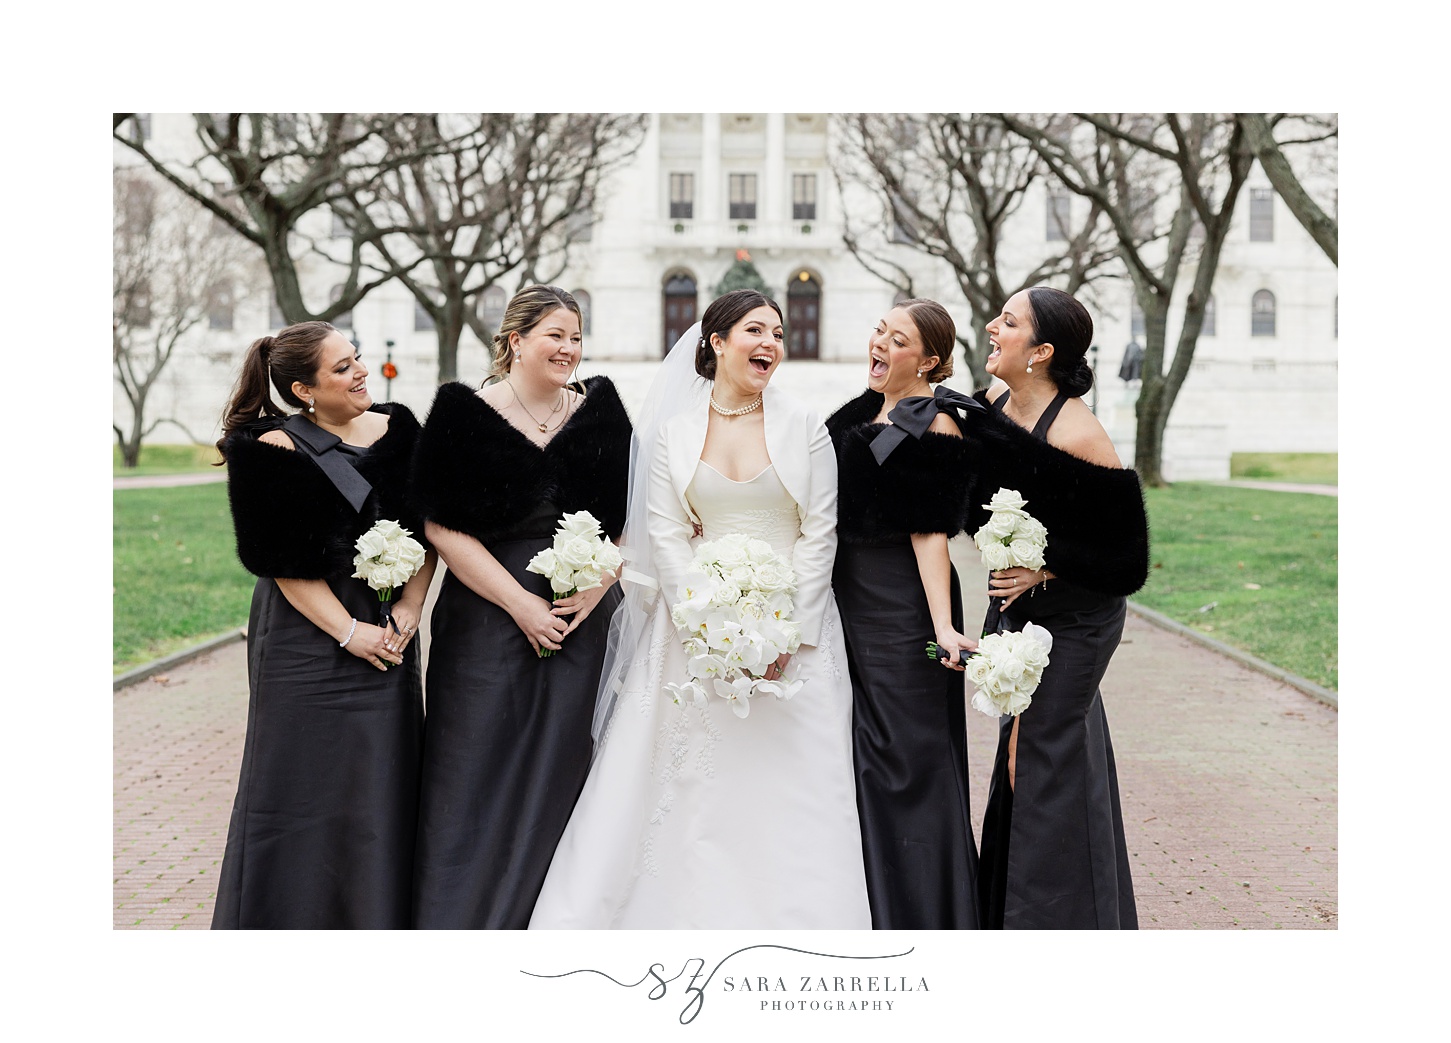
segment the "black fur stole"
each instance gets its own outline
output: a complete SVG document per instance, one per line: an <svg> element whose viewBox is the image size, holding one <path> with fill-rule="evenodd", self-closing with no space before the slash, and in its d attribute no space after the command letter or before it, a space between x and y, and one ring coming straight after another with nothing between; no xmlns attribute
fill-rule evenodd
<svg viewBox="0 0 1451 1043"><path fill-rule="evenodd" d="M971 446L965 439L929 431L920 439L906 438L880 466L870 450L870 443L885 425L872 423L882 407L883 395L870 390L835 411L825 422L837 451L839 475L838 514L838 538L850 543L875 542L916 534L945 532L949 537L963 530L966 518Z"/></svg>
<svg viewBox="0 0 1451 1043"><path fill-rule="evenodd" d="M1148 524L1141 486L1135 470L1100 466L1074 456L1038 438L989 407L988 412L973 411L967 415L966 435L980 445L981 453L969 498L967 532L974 533L990 516L983 506L999 488L1015 489L1028 501L1025 509L1048 528L1046 568L1070 582L1106 595L1127 596L1139 590L1147 579L1149 563ZM987 404L984 391L973 396Z"/></svg>
<svg viewBox="0 0 1451 1043"><path fill-rule="evenodd" d="M259 441L257 436L281 424L278 419L262 420L234 432L227 440L228 490L236 534L238 557L247 570L259 576L300 579L328 579L352 575L358 537L380 519L396 520L426 546L420 518L406 507L409 466L420 429L415 415L399 402L373 405L371 410L389 415L388 429L362 459L349 461L373 487L360 512L354 509L303 449L288 449Z"/></svg>
<svg viewBox="0 0 1451 1043"><path fill-rule="evenodd" d="M545 447L540 447L508 423L469 386L455 382L440 386L416 449L411 497L416 512L439 525L472 536L486 544L509 536L514 527L548 500L562 513L588 510L611 538L618 539L625 520L631 424L612 381L598 375L585 381L586 398Z"/></svg>

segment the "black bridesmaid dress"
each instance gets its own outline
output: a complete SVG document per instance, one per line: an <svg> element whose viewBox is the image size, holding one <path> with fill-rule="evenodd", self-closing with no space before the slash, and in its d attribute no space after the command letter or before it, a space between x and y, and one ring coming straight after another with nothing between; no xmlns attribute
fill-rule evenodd
<svg viewBox="0 0 1451 1043"><path fill-rule="evenodd" d="M265 421L233 435L228 445L229 487L241 562L258 576L248 622L249 713L240 779L222 864L212 928L409 928L423 710L417 643L405 649L403 665L382 671L350 653L293 607L271 576L325 580L349 613L361 621L380 622L378 595L363 580L351 578L355 539L381 518L397 520L422 540L421 526L405 509L408 466L419 428L411 412L397 403L372 407L390 415L388 431L369 448L352 447L298 416L281 425L294 439L294 451L260 442L255 437L278 423Z"/></svg>
<svg viewBox="0 0 1451 1043"><path fill-rule="evenodd" d="M869 391L840 408L826 421L839 457L838 548L832 583L843 622L853 694L853 745L858 805L872 922L875 929L973 929L978 927L978 857L972 834L967 767L964 675L933 662L924 650L935 634L910 537L912 533L958 533L964 522L971 447L964 439L925 430L941 399L904 400L919 405L924 425L892 446L880 464L872 447L888 426L872 422L884 402L881 393ZM964 615L956 570L950 572L952 625L961 631Z"/></svg>
<svg viewBox="0 0 1451 1043"><path fill-rule="evenodd" d="M591 723L610 621L621 592L615 585L554 655L540 659L506 610L478 595L449 571L444 580L432 615L420 818L416 858L415 927L430 929L525 929L560 837L586 779L592 752ZM436 524L477 538L525 589L549 601L554 597L547 578L524 570L533 555L551 544L562 514L588 510L615 541L624 524L631 426L613 385L603 376L585 381L586 399L543 448L512 427L471 388L457 383L441 386L418 447L414 492L419 511Z"/></svg>
<svg viewBox="0 0 1451 1043"><path fill-rule="evenodd" d="M1027 510L1048 526L1048 567L1056 577L1021 596L1001 615L989 609L989 628L1017 632L1029 621L1045 627L1054 638L1049 664L1029 707L1019 716L1014 789L1008 781L1008 748L1014 717L1003 716L982 833L981 892L985 927L1003 929L1136 929L1138 922L1123 825L1113 749L1099 686L1122 634L1126 611L1125 598L1075 583L1073 566L1054 560L1054 547L1072 541L1075 521L1086 516L1055 496L1055 481L1028 459L992 453L1001 465L988 484L978 485L973 504L984 503L1001 487L1015 488L1028 499ZM1093 500L1093 474L1113 471L1070 458L1057 462L1081 473L1074 484L1084 505L1122 503L1131 516L1136 497L1105 488L1103 500ZM1061 391L1030 432L1040 449L1068 457L1046 443L1047 432L1068 396ZM1120 538L1132 545L1146 530L1141 516L1136 526L1129 517ZM1099 476L1122 487L1133 471ZM1143 572L1131 564L1126 572L1139 574L1135 587L1143 582ZM1000 414L1007 391L992 406Z"/></svg>

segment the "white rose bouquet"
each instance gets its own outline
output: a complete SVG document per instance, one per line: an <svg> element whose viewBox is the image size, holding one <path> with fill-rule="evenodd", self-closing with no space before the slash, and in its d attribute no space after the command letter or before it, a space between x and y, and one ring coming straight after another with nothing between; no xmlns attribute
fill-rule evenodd
<svg viewBox="0 0 1451 1043"><path fill-rule="evenodd" d="M370 587L378 592L378 599L382 603L381 624L386 627L392 620L388 606L396 587L403 585L423 567L426 552L422 544L412 538L411 531L401 527L397 521L384 519L377 522L357 540L355 547L358 553L353 560L355 571L352 578L364 579Z"/></svg>
<svg viewBox="0 0 1451 1043"><path fill-rule="evenodd" d="M1026 623L1021 632L1004 632L985 635L979 642L976 652L963 661L967 679L976 688L971 702L974 708L989 716L998 717L1004 714L1016 716L1028 707L1049 662L1052 640L1050 632L1035 623ZM928 645L928 655L935 659L940 655L935 645Z"/></svg>
<svg viewBox="0 0 1451 1043"><path fill-rule="evenodd" d="M1047 529L1043 524L1023 509L1026 502L1016 490L1000 489L983 508L992 512L990 519L974 535L975 544L982 554L983 563L991 572L1019 566L1035 570L1042 568L1047 541Z"/></svg>
<svg viewBox="0 0 1451 1043"><path fill-rule="evenodd" d="M526 570L546 577L550 581L551 589L558 598L568 598L581 591L602 586L604 573L618 569L623 561L620 551L604 533L597 519L586 510L574 513L564 513L551 546L537 553L526 566ZM555 654L553 649L539 648L540 658Z"/></svg>
<svg viewBox="0 0 1451 1043"><path fill-rule="evenodd" d="M764 671L781 655L798 651L801 641L800 625L792 619L796 581L793 569L764 541L733 532L716 540L701 543L670 613L682 637L689 681L665 684L677 706L687 701L704 708L711 693L727 701L738 718L748 716L750 699L761 694L789 700L806 682L794 678L764 679Z"/></svg>

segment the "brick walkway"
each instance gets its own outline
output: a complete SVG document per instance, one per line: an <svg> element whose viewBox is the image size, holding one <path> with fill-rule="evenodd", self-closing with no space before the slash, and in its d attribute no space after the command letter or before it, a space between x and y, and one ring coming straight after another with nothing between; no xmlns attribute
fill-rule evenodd
<svg viewBox="0 0 1451 1043"><path fill-rule="evenodd" d="M1104 698L1115 747L1141 927L1152 929L1334 928L1337 920L1337 712L1300 692L1130 614L1123 641L1104 682ZM114 693L114 926L118 928L207 928L243 746L247 700L244 644L235 644ZM980 825L996 738L996 722L969 709L969 740L973 812ZM953 545L965 592L983 590L986 578L957 540Z"/></svg>

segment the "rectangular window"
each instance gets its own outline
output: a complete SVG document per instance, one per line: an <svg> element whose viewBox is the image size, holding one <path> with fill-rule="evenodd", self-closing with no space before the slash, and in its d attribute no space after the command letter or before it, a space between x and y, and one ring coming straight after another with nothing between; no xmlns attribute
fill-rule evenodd
<svg viewBox="0 0 1451 1043"><path fill-rule="evenodd" d="M279 330L288 324L274 292L269 301L269 324L273 330Z"/></svg>
<svg viewBox="0 0 1451 1043"><path fill-rule="evenodd" d="M414 332L435 330L436 325L430 312L421 302L415 299L414 304Z"/></svg>
<svg viewBox="0 0 1451 1043"><path fill-rule="evenodd" d="M1215 299L1212 295L1208 300L1203 315L1200 336L1216 336L1216 316Z"/></svg>
<svg viewBox="0 0 1451 1043"><path fill-rule="evenodd" d="M816 216L816 174L793 174L793 220L814 220Z"/></svg>
<svg viewBox="0 0 1451 1043"><path fill-rule="evenodd" d="M694 173L671 173L670 178L670 203L669 216L673 219L693 219Z"/></svg>
<svg viewBox="0 0 1451 1043"><path fill-rule="evenodd" d="M1250 242L1273 242L1273 207L1274 193L1272 188L1251 188L1250 193Z"/></svg>
<svg viewBox="0 0 1451 1043"><path fill-rule="evenodd" d="M1065 241L1070 238L1071 216L1071 193L1061 190L1050 190L1048 198L1046 237L1047 241Z"/></svg>
<svg viewBox="0 0 1451 1043"><path fill-rule="evenodd" d="M1146 324L1144 314L1137 300L1135 298L1131 303L1131 337L1136 339L1145 337L1146 332Z"/></svg>
<svg viewBox="0 0 1451 1043"><path fill-rule="evenodd" d="M752 220L756 218L756 174L729 174L729 218L741 220Z"/></svg>

